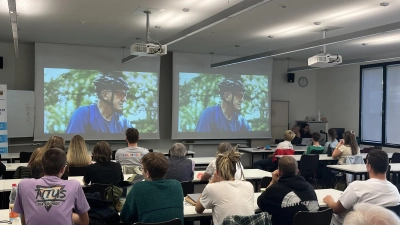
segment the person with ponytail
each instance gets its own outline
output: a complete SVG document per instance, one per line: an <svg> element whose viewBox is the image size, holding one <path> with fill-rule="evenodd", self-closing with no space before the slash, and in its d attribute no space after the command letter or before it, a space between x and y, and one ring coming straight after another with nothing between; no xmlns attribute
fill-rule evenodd
<svg viewBox="0 0 400 225"><path fill-rule="evenodd" d="M337 144L335 149L332 154L332 158L337 159L338 159L338 165L345 164L345 159L347 156L356 155L360 154L360 149L357 143L356 138L355 132L351 130L352 131L346 131L343 136L344 136L344 139L341 139L339 143Z"/></svg>
<svg viewBox="0 0 400 225"><path fill-rule="evenodd" d="M237 171L236 165L240 164L240 153L236 151L237 146L234 149L218 155L216 161L216 170L213 177L203 191L198 201L197 201L195 209L197 213L201 214L206 209L212 209L213 225L221 225L225 217L232 215L236 215L247 216L255 214L254 207L254 190L251 183L243 180L243 172L241 172L242 179L235 179L235 175Z"/></svg>

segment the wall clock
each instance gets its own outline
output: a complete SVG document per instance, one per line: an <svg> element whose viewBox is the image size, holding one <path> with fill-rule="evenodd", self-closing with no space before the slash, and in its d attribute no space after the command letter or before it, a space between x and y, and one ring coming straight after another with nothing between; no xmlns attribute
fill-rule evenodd
<svg viewBox="0 0 400 225"><path fill-rule="evenodd" d="M308 79L305 77L300 77L298 81L298 84L302 87L306 87L308 84Z"/></svg>

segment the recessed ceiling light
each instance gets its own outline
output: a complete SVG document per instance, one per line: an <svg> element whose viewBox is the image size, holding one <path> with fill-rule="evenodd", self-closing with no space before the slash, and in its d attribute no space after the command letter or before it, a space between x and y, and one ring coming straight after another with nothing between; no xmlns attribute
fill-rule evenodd
<svg viewBox="0 0 400 225"><path fill-rule="evenodd" d="M273 35L269 35L268 38L274 38L274 36Z"/></svg>
<svg viewBox="0 0 400 225"><path fill-rule="evenodd" d="M137 37L136 40L141 40L141 38Z"/></svg>
<svg viewBox="0 0 400 225"><path fill-rule="evenodd" d="M79 22L83 25L87 23L87 21L81 21Z"/></svg>
<svg viewBox="0 0 400 225"><path fill-rule="evenodd" d="M235 45L236 48L240 47L240 45Z"/></svg>
<svg viewBox="0 0 400 225"><path fill-rule="evenodd" d="M183 8L182 11L185 12L189 12L191 10L188 8Z"/></svg>
<svg viewBox="0 0 400 225"><path fill-rule="evenodd" d="M162 27L157 25L156 24L155 28L160 29Z"/></svg>
<svg viewBox="0 0 400 225"><path fill-rule="evenodd" d="M12 14L15 12L11 11L9 12Z"/></svg>
<svg viewBox="0 0 400 225"><path fill-rule="evenodd" d="M211 52L209 53L213 55L214 53L215 52Z"/></svg>
<svg viewBox="0 0 400 225"><path fill-rule="evenodd" d="M320 22L314 22L314 25L320 25L322 23Z"/></svg>
<svg viewBox="0 0 400 225"><path fill-rule="evenodd" d="M362 43L362 46L366 46L368 44L366 43Z"/></svg>
<svg viewBox="0 0 400 225"><path fill-rule="evenodd" d="M387 2L384 2L380 3L380 5L381 6L385 7L389 5L389 3Z"/></svg>
<svg viewBox="0 0 400 225"><path fill-rule="evenodd" d="M281 5L281 8L285 8L284 9L288 7L287 5Z"/></svg>

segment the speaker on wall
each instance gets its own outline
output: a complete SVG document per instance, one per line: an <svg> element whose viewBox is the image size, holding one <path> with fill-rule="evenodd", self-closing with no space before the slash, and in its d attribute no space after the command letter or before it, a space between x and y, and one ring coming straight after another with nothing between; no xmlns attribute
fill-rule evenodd
<svg viewBox="0 0 400 225"><path fill-rule="evenodd" d="M287 73L287 82L292 83L294 83L295 75L294 73Z"/></svg>
<svg viewBox="0 0 400 225"><path fill-rule="evenodd" d="M0 69L3 69L3 57L0 57Z"/></svg>

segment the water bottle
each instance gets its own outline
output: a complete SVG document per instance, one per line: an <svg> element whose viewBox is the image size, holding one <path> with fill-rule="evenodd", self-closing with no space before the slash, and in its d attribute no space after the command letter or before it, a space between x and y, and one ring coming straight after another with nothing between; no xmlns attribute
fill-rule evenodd
<svg viewBox="0 0 400 225"><path fill-rule="evenodd" d="M10 211L13 211L13 209L17 193L17 184L12 184L12 187L11 192L9 198L9 207Z"/></svg>

